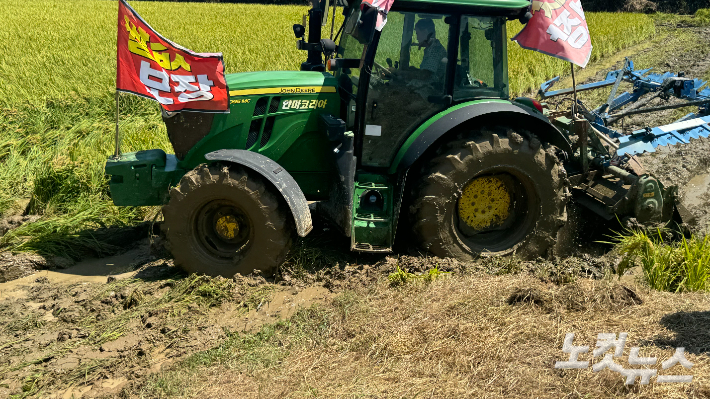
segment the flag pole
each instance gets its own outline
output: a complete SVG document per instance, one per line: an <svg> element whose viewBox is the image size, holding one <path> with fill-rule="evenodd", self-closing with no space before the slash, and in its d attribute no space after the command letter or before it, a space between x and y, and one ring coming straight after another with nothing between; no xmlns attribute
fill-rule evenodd
<svg viewBox="0 0 710 399"><path fill-rule="evenodd" d="M574 70L574 64L570 62L571 69L573 88L572 122L574 127L574 131L578 138L578 144L582 166L582 170L585 174L589 169L589 161L587 155L587 121L582 118L578 118L576 111L577 109L577 97L576 82Z"/></svg>
<svg viewBox="0 0 710 399"><path fill-rule="evenodd" d="M117 89L115 93L116 111L116 119L115 142L115 152L113 158L117 160L120 156L119 127L119 92Z"/></svg>
<svg viewBox="0 0 710 399"><path fill-rule="evenodd" d="M573 119L576 119L576 112L577 98L576 81L575 77L574 64L570 62L572 79L573 93L573 98L572 113Z"/></svg>

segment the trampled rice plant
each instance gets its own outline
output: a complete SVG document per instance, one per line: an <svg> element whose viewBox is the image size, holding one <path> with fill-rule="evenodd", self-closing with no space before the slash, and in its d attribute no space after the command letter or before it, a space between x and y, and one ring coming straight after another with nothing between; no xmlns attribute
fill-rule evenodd
<svg viewBox="0 0 710 399"><path fill-rule="evenodd" d="M411 282L424 282L429 283L442 277L450 275L452 272L444 272L439 270L436 266L425 272L416 274L408 272L407 269L401 269L398 261L396 270L388 275L388 279L390 283L390 286L395 287L402 286Z"/></svg>

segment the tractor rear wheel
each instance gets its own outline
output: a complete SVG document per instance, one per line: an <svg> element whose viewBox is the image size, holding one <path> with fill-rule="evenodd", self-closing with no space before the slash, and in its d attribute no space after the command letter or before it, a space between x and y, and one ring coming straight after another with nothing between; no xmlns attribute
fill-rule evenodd
<svg viewBox="0 0 710 399"><path fill-rule="evenodd" d="M293 232L290 215L285 212L286 206L280 206L279 199L258 175L246 169L236 166L201 165L184 175L177 187L171 190L169 203L163 208L165 234L167 245L177 265L187 272L217 276L231 277L238 273L245 275L258 269L266 275L270 273L284 261L291 245Z"/></svg>
<svg viewBox="0 0 710 399"><path fill-rule="evenodd" d="M566 174L552 147L544 145L530 132L503 127L490 127L458 135L453 141L439 149L437 155L423 166L411 181L418 182L411 190L410 222L420 247L440 257L451 257L463 260L471 260L479 256L498 256L515 254L524 259L545 255L548 249L555 244L557 231L566 221L566 205L568 194Z"/></svg>

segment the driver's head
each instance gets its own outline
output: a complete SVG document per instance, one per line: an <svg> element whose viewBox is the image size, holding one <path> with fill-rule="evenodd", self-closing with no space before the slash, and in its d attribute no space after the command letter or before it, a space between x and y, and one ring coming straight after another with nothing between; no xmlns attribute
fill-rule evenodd
<svg viewBox="0 0 710 399"><path fill-rule="evenodd" d="M435 38L436 33L435 32L435 26L431 18L423 18L418 21L415 25L415 30L418 42L422 43L426 41L431 38Z"/></svg>

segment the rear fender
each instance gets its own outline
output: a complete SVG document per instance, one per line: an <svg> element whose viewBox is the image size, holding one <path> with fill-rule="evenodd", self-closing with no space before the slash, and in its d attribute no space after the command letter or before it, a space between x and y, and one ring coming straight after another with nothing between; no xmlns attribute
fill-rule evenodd
<svg viewBox="0 0 710 399"><path fill-rule="evenodd" d="M389 171L391 173L401 172L409 168L430 149L436 148L439 142L445 140L447 133L461 130L461 128L495 124L499 124L512 127L519 127L532 132L543 142L553 144L569 154L572 153L571 143L567 137L549 122L545 116L527 107L500 100L483 100L459 105L451 108L433 117L434 121L423 125L412 134L399 151Z"/></svg>
<svg viewBox="0 0 710 399"><path fill-rule="evenodd" d="M305 196L297 183L289 173L277 163L266 156L246 150L225 149L208 153L204 157L209 161L222 161L240 165L250 169L259 174L269 181L280 193L288 205L293 216L299 236L304 237L313 229L310 211Z"/></svg>

